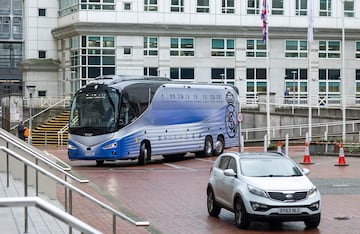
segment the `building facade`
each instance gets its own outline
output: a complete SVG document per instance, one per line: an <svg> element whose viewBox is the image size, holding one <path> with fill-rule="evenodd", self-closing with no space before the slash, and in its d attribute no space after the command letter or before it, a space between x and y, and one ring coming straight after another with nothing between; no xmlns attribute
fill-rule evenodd
<svg viewBox="0 0 360 234"><path fill-rule="evenodd" d="M173 79L213 83L228 83L238 87L242 98L246 104L258 103L260 95L270 92L274 103L281 104L341 105L342 99L346 98L346 105L360 105L360 1L332 0L312 1L314 41L308 42L308 0L266 0L269 4L267 20L268 40L264 43L262 39L262 22L260 15L262 8L262 0L90 0L23 0L22 20L23 29L22 60L17 64L22 73L23 93L27 97L25 86L35 85L37 91L33 97L70 96L83 85L100 75L113 74L159 75L169 77ZM5 3L22 2L18 0L0 0L0 10ZM13 12L11 17L16 18Z"/></svg>

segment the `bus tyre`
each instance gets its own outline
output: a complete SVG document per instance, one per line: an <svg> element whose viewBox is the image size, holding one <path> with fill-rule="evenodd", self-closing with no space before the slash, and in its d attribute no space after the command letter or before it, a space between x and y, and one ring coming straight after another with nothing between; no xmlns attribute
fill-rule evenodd
<svg viewBox="0 0 360 234"><path fill-rule="evenodd" d="M142 144L141 142L140 150L140 154L138 158L138 164L141 165L146 165L146 161L149 160L150 157L149 156L150 150L148 146L144 141Z"/></svg>
<svg viewBox="0 0 360 234"><path fill-rule="evenodd" d="M224 140L222 136L218 136L216 143L215 142L214 153L213 151L214 156L218 156L223 153L224 149L224 144L225 146Z"/></svg>
<svg viewBox="0 0 360 234"><path fill-rule="evenodd" d="M96 160L96 166L103 166L104 164L104 160Z"/></svg>
<svg viewBox="0 0 360 234"><path fill-rule="evenodd" d="M213 150L213 142L211 137L209 136L208 135L205 139L204 151L204 155L205 157L209 157L212 156Z"/></svg>

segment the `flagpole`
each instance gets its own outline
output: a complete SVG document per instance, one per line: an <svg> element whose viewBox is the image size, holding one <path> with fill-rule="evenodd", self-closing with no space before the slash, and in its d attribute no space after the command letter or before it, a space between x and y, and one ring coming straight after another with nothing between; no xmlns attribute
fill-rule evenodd
<svg viewBox="0 0 360 234"><path fill-rule="evenodd" d="M267 141L265 142L267 146L269 145L271 141L270 120L270 80L269 65L270 57L269 59L270 53L269 54L270 48L268 24L268 15L269 11L268 7L267 0L262 0L261 18L262 22L262 39L266 46L266 98L266 111L267 119L267 138L266 136Z"/></svg>
<svg viewBox="0 0 360 234"><path fill-rule="evenodd" d="M271 141L270 121L270 81L269 64L270 58L269 60L270 52L269 54L270 46L269 35L268 31L268 27L267 26L266 41L266 52L267 56L266 63L266 71L267 87L266 91L267 99L266 107L267 115L267 134L268 144L266 145L269 145Z"/></svg>
<svg viewBox="0 0 360 234"><path fill-rule="evenodd" d="M313 2L312 0L308 0L307 4L308 24L308 33L307 37L308 41L308 88L307 86L308 92L308 120L309 124L308 133L308 139L306 140L311 141L312 139L312 116L311 95L311 85L310 85L312 78L312 71L311 66L312 62L311 57L312 46L313 38Z"/></svg>
<svg viewBox="0 0 360 234"><path fill-rule="evenodd" d="M311 97L311 91L310 87L312 73L311 68L311 54L312 42L308 42L308 79L308 88L307 86L308 92L308 125L309 123L308 130L308 139L306 139L310 142L312 139L312 114Z"/></svg>

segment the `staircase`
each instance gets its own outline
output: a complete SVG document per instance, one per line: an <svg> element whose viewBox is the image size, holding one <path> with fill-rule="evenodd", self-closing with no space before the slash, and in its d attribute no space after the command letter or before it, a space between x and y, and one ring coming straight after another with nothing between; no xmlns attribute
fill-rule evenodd
<svg viewBox="0 0 360 234"><path fill-rule="evenodd" d="M69 121L70 111L64 111L64 112L58 115L33 129L32 134L32 144L35 145L58 145L58 131L68 124ZM68 131L66 130L63 135L63 144L65 145L67 144L68 136Z"/></svg>

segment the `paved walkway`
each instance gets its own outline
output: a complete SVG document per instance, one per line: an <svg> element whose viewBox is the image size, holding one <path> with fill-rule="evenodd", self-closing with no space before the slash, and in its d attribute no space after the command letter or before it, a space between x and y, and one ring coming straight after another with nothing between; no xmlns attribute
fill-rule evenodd
<svg viewBox="0 0 360 234"><path fill-rule="evenodd" d="M238 233L255 233L274 232L267 224L257 223L251 226L249 230L240 230L235 227L233 214L223 210L219 219L209 217L206 210L206 196L205 191L210 168L215 157L201 158L186 157L184 160L171 162L164 161L161 157L154 157L152 162L145 166L138 166L136 161L132 162L123 162L107 163L102 167L96 167L94 162L78 161L68 162L65 149L50 149L45 150L55 155L67 162L73 167L73 172L90 180L89 184L78 185L80 188L88 192L95 197L137 220L143 220L150 221L150 227L136 227L125 220L117 219L117 233ZM306 230L304 224L292 222L284 224L282 228L275 232L288 233L339 233L360 234L360 158L346 157L346 162L350 165L343 167L334 166L338 161L338 157L310 156L312 164L302 166L311 169L309 177L318 187L322 194L322 220L318 230ZM85 201L81 197L74 195L74 215L91 224L105 233L112 233L112 218L104 209ZM289 155L300 164L304 158L305 146L294 146L289 149ZM263 147L244 148L247 151L262 151ZM59 198L63 201L64 191L59 187Z"/></svg>

